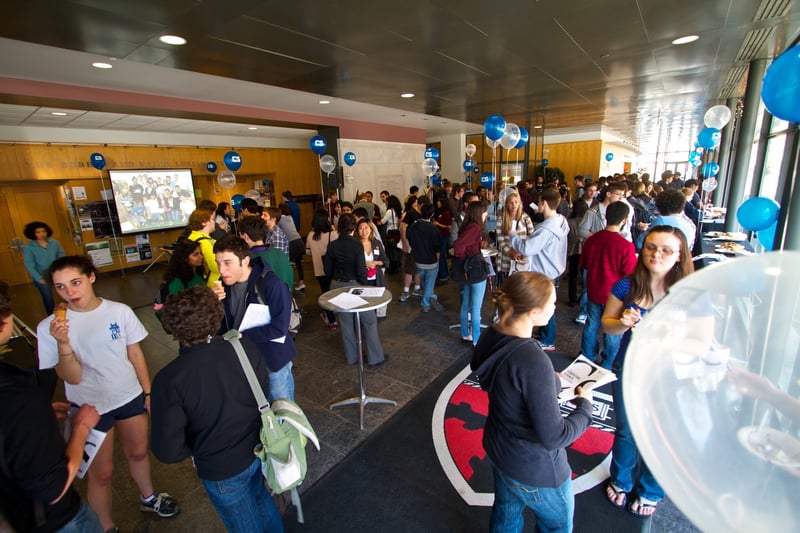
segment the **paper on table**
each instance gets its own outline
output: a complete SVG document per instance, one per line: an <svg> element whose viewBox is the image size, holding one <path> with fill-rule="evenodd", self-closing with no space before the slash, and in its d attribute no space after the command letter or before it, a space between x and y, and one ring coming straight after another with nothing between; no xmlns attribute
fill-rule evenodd
<svg viewBox="0 0 800 533"><path fill-rule="evenodd" d="M85 474L95 457L107 434L107 433L92 429L87 438L81 463L78 469L77 476L80 480L84 478Z"/></svg>
<svg viewBox="0 0 800 533"><path fill-rule="evenodd" d="M245 331L252 328L269 324L271 321L271 317L268 305L250 303L247 308L239 328L240 332Z"/></svg>
<svg viewBox="0 0 800 533"><path fill-rule="evenodd" d="M575 389L579 386L588 391L617 380L616 374L597 365L584 356L582 354L560 373L561 389L557 399L561 403L574 399L577 395Z"/></svg>
<svg viewBox="0 0 800 533"><path fill-rule="evenodd" d="M383 296L385 289L384 287L355 287L346 292L354 295L366 297L379 297Z"/></svg>
<svg viewBox="0 0 800 533"><path fill-rule="evenodd" d="M342 309L351 309L368 304L368 302L362 298L358 296L350 294L348 292L344 292L328 300L330 303Z"/></svg>

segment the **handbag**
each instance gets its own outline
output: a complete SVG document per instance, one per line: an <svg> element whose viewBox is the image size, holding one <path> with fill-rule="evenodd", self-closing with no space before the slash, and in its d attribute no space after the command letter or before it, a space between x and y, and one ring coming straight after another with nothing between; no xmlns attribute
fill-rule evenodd
<svg viewBox="0 0 800 533"><path fill-rule="evenodd" d="M254 454L261 460L262 473L270 489L276 494L291 490L291 498L298 511L298 522L303 523L302 509L296 487L302 483L306 475L307 465L305 447L308 439L320 450L318 438L301 408L294 402L285 398L279 399L271 404L266 398L240 342L241 334L235 330L230 330L222 337L233 346L258 406L261 416L262 426L259 432L260 444L254 448Z"/></svg>
<svg viewBox="0 0 800 533"><path fill-rule="evenodd" d="M484 259L481 253L463 258L454 257L451 275L454 280L459 283L464 283L473 284L482 282L486 280L489 274L490 268L488 263Z"/></svg>

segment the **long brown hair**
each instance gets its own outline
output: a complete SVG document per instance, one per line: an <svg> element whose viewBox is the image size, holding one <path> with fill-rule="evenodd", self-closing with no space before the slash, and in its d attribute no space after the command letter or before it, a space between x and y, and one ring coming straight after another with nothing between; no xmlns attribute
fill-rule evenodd
<svg viewBox="0 0 800 533"><path fill-rule="evenodd" d="M501 289L496 290L493 294L493 302L498 310L498 324L502 327L506 327L514 323L522 315L534 309L541 309L548 305L554 286L552 280L543 274L536 272L518 272L505 280Z"/></svg>
<svg viewBox="0 0 800 533"><path fill-rule="evenodd" d="M657 233L665 233L674 235L680 242L679 259L666 275L664 282L666 292L670 287L685 277L694 272L694 268L686 237L680 229L672 226L660 225L650 229L644 241L645 245L650 235ZM654 299L650 286L651 274L644 263L644 253L640 253L634 272L630 277L631 281L631 290L625 303L641 303L647 305L652 304Z"/></svg>

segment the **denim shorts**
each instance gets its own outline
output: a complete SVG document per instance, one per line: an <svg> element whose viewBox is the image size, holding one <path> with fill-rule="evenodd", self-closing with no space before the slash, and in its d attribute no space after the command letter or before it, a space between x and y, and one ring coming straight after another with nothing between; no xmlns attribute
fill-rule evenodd
<svg viewBox="0 0 800 533"><path fill-rule="evenodd" d="M101 415L98 424L93 428L99 431L108 432L114 425L117 420L125 420L137 416L146 412L144 392L122 406ZM79 406L71 404L76 411Z"/></svg>

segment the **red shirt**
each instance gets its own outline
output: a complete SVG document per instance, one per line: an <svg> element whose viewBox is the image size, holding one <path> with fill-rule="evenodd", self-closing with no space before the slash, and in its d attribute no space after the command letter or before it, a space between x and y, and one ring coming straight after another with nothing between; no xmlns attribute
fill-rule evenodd
<svg viewBox="0 0 800 533"><path fill-rule="evenodd" d="M606 304L613 284L620 279L631 274L635 267L637 259L634 245L616 232L602 230L591 235L586 241L581 252L580 266L587 270L587 295L592 302L602 305Z"/></svg>

